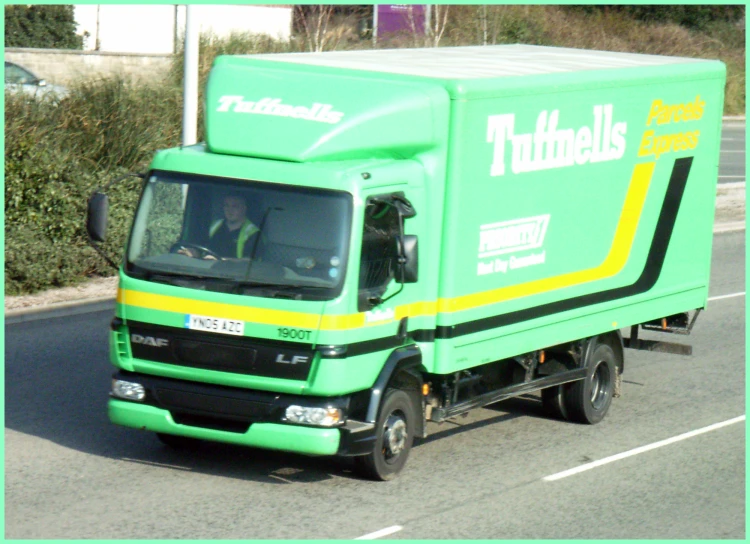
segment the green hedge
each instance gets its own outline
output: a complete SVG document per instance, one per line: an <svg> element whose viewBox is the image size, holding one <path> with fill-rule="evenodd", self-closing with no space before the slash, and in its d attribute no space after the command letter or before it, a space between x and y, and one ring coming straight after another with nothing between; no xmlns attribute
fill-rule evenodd
<svg viewBox="0 0 750 544"><path fill-rule="evenodd" d="M17 294L73 284L88 276L110 275L114 272L88 244L85 229L86 202L92 192L122 173L144 170L156 149L174 146L179 143L181 108L179 90L173 87L133 87L123 80L106 80L82 85L59 104L6 93L5 158L5 294ZM132 179L112 187L108 192L111 201L108 240L103 248L116 259L120 259L138 192L139 181Z"/></svg>
<svg viewBox="0 0 750 544"><path fill-rule="evenodd" d="M745 5L645 5L604 5L570 6L570 9L581 9L587 12L604 11L612 12L641 21L653 23L674 23L688 28L704 30L717 21L728 22L738 22L745 16Z"/></svg>
<svg viewBox="0 0 750 544"><path fill-rule="evenodd" d="M83 37L76 35L76 23L74 19L74 7L70 5L5 5L5 47L76 49L83 49Z"/></svg>

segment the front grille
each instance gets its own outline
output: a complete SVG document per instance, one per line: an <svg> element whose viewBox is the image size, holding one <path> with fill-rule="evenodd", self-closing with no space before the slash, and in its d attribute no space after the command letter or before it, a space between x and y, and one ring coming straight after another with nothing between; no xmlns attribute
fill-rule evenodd
<svg viewBox="0 0 750 544"><path fill-rule="evenodd" d="M312 367L313 353L309 344L301 344L264 341L242 337L226 337L222 335L170 327L149 326L141 323L131 323L130 328L130 345L133 357L146 360L208 370L295 380L306 380Z"/></svg>
<svg viewBox="0 0 750 544"><path fill-rule="evenodd" d="M255 349L249 347L225 344L217 342L196 341L182 338L175 340L174 351L178 362L182 365L214 370L242 373L252 373L257 353Z"/></svg>

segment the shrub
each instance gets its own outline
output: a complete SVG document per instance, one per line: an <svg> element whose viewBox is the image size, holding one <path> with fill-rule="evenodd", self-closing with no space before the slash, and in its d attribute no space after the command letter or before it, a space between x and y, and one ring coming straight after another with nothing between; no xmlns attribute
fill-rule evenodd
<svg viewBox="0 0 750 544"><path fill-rule="evenodd" d="M74 18L74 7L70 5L6 5L5 10L5 47L76 49L83 49L83 37L76 35L76 24Z"/></svg>
<svg viewBox="0 0 750 544"><path fill-rule="evenodd" d="M133 169L144 167L156 149L179 144L182 109L181 89L173 85L133 85L126 78L116 78L85 82L79 85L67 100L59 118L59 126L67 135L65 145L70 152L89 164L92 169Z"/></svg>
<svg viewBox="0 0 750 544"><path fill-rule="evenodd" d="M617 5L595 6L580 6L576 8L590 12L601 10L611 12L641 21L652 23L672 23L693 29L704 29L712 23L719 21L737 22L744 17L745 9L743 5Z"/></svg>
<svg viewBox="0 0 750 544"><path fill-rule="evenodd" d="M144 170L155 149L174 146L179 142L180 109L175 88L133 87L120 80L103 80L71 89L71 96L58 106L19 94L6 94L5 159L5 198L6 244L5 280L7 294L21 293L76 283L88 275L112 275L113 271L87 244L85 217L87 201L92 191L128 170ZM139 180L131 180L114 185L108 192L111 200L108 240L104 248L116 261L120 260L140 185Z"/></svg>

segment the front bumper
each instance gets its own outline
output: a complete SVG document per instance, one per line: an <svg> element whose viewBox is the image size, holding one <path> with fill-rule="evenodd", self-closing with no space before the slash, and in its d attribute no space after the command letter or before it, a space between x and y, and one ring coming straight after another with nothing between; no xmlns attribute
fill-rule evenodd
<svg viewBox="0 0 750 544"><path fill-rule="evenodd" d="M239 433L179 424L174 421L169 411L151 406L110 398L108 408L110 420L116 424L150 431L184 436L206 440L314 455L334 455L339 451L341 432L336 428L318 428L269 423L253 423L245 433Z"/></svg>
<svg viewBox="0 0 750 544"><path fill-rule="evenodd" d="M140 383L146 388L147 396L143 403L111 397L108 406L109 418L114 423L128 427L213 441L314 455L362 455L371 451L375 438L374 425L349 419L344 425L336 427L316 427L290 424L283 421L283 414L289 404L316 405L331 405L348 410L350 403L350 397L318 398L248 390L119 371L113 378Z"/></svg>

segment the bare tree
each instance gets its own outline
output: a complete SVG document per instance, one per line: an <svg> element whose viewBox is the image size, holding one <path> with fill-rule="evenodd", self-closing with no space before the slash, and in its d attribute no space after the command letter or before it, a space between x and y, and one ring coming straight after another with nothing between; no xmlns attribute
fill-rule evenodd
<svg viewBox="0 0 750 544"><path fill-rule="evenodd" d="M336 49L343 39L352 39L354 35L353 25L350 20L353 16L346 14L342 15L341 10L334 5L296 5L295 10L295 25L304 40L306 49L312 52L318 52Z"/></svg>
<svg viewBox="0 0 750 544"><path fill-rule="evenodd" d="M449 9L449 5L426 5L424 15L424 24L420 25L414 14L413 6L410 6L406 14L407 21L416 47L438 47L447 25Z"/></svg>
<svg viewBox="0 0 750 544"><path fill-rule="evenodd" d="M488 45L488 32L487 9L487 5L481 5L479 8L479 16L481 25L482 33L482 45Z"/></svg>
<svg viewBox="0 0 750 544"><path fill-rule="evenodd" d="M427 22L426 20L426 33L432 47L438 47L445 30L448 22L449 6L447 5L437 5L429 6L425 6L431 14L431 16Z"/></svg>

